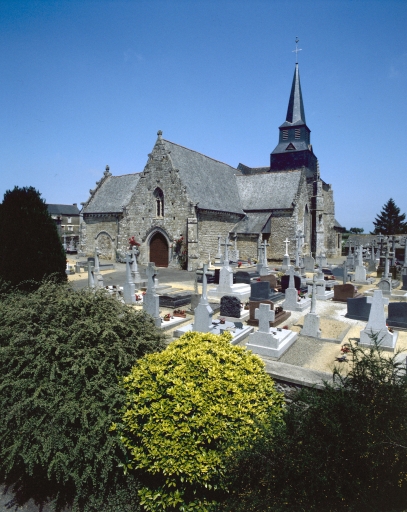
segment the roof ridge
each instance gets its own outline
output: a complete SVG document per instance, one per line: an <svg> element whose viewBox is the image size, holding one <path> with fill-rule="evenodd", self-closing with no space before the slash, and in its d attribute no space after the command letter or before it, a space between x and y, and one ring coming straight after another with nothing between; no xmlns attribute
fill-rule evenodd
<svg viewBox="0 0 407 512"><path fill-rule="evenodd" d="M238 170L238 169L232 166L231 165L216 159L215 159L200 152L186 147L168 140L166 139L161 139L165 142L175 145L179 147L195 153L205 157L215 162L220 163L227 166L231 168L231 169Z"/></svg>

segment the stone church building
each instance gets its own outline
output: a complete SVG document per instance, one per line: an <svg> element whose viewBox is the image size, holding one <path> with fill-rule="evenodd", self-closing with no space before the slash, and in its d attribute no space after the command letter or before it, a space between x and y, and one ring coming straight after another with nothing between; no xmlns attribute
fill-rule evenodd
<svg viewBox="0 0 407 512"><path fill-rule="evenodd" d="M224 240L227 234L235 241L241 259L257 258L259 243L263 240L268 240L268 259L281 259L285 251L284 239L291 239L291 249L295 248L295 236L301 229L305 243L304 252L316 254L324 251L328 257L340 254L342 228L335 220L335 211L332 187L321 179L318 162L310 142L310 130L306 123L298 68L296 64L285 122L279 128L279 142L270 155L270 165L254 169L240 163L236 168L162 138L162 132L158 131L158 136L143 172L113 177L107 166L102 178L90 192L90 197L83 205L82 214L80 251L90 256L98 246L103 258L114 259L129 248L128 239L133 236L140 245L139 263L152 261L158 266L178 266L182 258L186 258L189 271L197 268L211 256L212 261L218 251L218 235Z"/></svg>

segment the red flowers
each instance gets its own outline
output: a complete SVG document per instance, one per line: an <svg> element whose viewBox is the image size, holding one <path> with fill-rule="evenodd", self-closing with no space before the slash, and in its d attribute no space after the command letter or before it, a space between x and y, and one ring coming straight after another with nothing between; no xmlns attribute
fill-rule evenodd
<svg viewBox="0 0 407 512"><path fill-rule="evenodd" d="M134 236L132 236L132 237L128 239L130 246L134 246L139 247L140 245L141 244L136 241Z"/></svg>

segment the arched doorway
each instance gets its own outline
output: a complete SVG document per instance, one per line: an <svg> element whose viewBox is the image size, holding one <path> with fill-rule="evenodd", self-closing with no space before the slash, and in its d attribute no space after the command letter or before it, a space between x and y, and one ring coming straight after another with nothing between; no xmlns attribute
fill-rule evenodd
<svg viewBox="0 0 407 512"><path fill-rule="evenodd" d="M164 235L158 232L151 237L150 243L150 261L155 263L156 266L161 267L168 267L169 255L169 250L167 241Z"/></svg>

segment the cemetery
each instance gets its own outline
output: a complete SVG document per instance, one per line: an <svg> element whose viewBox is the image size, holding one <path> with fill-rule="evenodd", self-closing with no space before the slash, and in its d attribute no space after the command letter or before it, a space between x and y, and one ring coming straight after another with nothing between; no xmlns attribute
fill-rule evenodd
<svg viewBox="0 0 407 512"><path fill-rule="evenodd" d="M391 245L382 240L381 250L364 255L363 244L349 248L347 256L328 260L323 251L314 258L303 253L302 236L300 231L291 242L294 253L290 253L288 237L283 243L287 258L279 263L270 263L267 257L267 242L259 244L259 263L241 261L231 255L235 236L218 238L218 252L215 259L194 272L177 275L163 285L159 279L167 272L174 274L174 270L158 269L153 262L138 267L135 251L131 250L125 258L126 264L120 264L125 278L122 287L117 286L119 299L137 309L142 309L152 316L156 325L167 332L174 340L186 332L196 331L217 334L227 331L232 334L232 343L246 348L261 356L268 365L270 373L277 379L291 368L293 375L303 374L303 383L310 385L319 384L323 378L329 376L334 364L342 357L341 348L348 343L356 343L368 347L371 336L376 336L389 353L399 350L407 355L407 291L403 289L405 274L397 275L395 280L390 273ZM94 258L89 258L88 273L88 287L99 288L98 280L106 285L110 275L116 272L99 261L96 249ZM372 253L376 269L382 261L383 269L381 274L373 270ZM68 278L74 282L79 276L71 273ZM184 314L175 313L181 307ZM290 380L286 374L282 380ZM341 366L346 373L346 364Z"/></svg>

